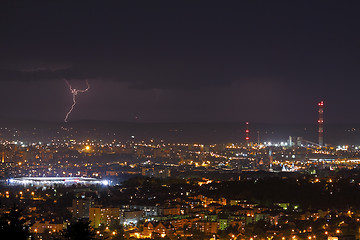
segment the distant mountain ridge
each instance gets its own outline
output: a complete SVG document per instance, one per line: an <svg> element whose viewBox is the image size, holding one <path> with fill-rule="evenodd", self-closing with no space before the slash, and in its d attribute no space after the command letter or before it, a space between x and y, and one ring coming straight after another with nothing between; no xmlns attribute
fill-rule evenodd
<svg viewBox="0 0 360 240"><path fill-rule="evenodd" d="M59 122L52 122L32 120L21 120L0 118L0 128L14 128L28 132L35 131L41 131L42 137L48 139L58 136L58 132L67 129L67 132L61 132L75 138L101 138L105 140L114 139L125 141L131 139L133 135L136 140L163 140L167 142L199 142L207 144L215 143L244 142L245 134L245 126L244 122L176 122L171 123L147 122L128 122L85 120L75 121L67 123ZM250 123L250 137L252 142L258 142L258 133L259 131L260 142L269 141L275 142L286 141L289 136L296 137L302 137L310 141L317 142L317 124L285 124L263 123ZM358 124L325 124L325 143L337 145L350 144L360 145L360 123ZM3 129L0 129L0 136L4 138L7 137ZM32 140L28 137L26 137L28 142ZM18 138L22 137L20 132Z"/></svg>

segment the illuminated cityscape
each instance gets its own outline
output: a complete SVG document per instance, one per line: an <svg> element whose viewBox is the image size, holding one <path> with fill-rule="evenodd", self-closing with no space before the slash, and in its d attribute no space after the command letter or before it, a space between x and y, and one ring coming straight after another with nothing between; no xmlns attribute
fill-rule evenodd
<svg viewBox="0 0 360 240"><path fill-rule="evenodd" d="M250 138L250 131L262 136L259 129L251 130L252 123L238 123L239 141L231 143L172 142L151 139L137 141L137 136L130 136L127 141L116 139L116 132L110 140L91 139L83 140L81 130L68 126L59 128L66 134L60 134L55 130L16 128L1 128L1 174L3 183L0 188L1 209L6 212L15 202L22 210L31 224L30 231L34 239L51 239L59 234L75 219L88 219L98 238L123 239L167 238L172 239L264 239L316 239L324 239L351 235L358 236L360 213L356 210L359 205L357 198L360 194L359 166L360 162L360 145L335 145L312 142L301 137L290 137L279 142L253 142ZM41 132L42 142L25 142L30 131L36 139Z"/></svg>
<svg viewBox="0 0 360 240"><path fill-rule="evenodd" d="M212 240L360 240L360 114L358 110L360 37L360 3L348 1L172 1L34 1L8 1L0 5L0 90L0 240Z"/></svg>

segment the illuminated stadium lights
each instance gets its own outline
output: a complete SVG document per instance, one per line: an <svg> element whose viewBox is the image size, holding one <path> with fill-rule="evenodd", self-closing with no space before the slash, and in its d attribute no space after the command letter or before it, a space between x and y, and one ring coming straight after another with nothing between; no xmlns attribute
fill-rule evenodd
<svg viewBox="0 0 360 240"><path fill-rule="evenodd" d="M62 185L71 185L75 184L88 185L98 185L96 184L105 185L109 185L109 181L107 180L98 179L94 178L74 177L21 177L23 178L18 178L8 179L8 184L13 185L26 185L45 186L49 186L57 184Z"/></svg>

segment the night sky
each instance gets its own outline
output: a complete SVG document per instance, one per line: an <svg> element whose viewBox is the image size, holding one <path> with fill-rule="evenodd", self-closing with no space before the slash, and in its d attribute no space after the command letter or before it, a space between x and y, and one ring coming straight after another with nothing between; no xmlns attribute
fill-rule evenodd
<svg viewBox="0 0 360 240"><path fill-rule="evenodd" d="M336 123L359 123L360 59L360 9L357 1L127 1L6 1L2 1L0 8L0 116L5 118L62 121L72 102L72 97L64 80L68 80L76 88L86 88L86 78L91 85L91 90L77 96L78 103L68 120L72 121L85 119L98 120L153 122L244 121L280 123L306 123L317 122L317 101L325 100L325 122Z"/></svg>

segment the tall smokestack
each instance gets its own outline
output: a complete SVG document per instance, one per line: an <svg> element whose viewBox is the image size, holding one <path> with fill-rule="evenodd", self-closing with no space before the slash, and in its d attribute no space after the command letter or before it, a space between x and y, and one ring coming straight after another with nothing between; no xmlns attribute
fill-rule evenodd
<svg viewBox="0 0 360 240"><path fill-rule="evenodd" d="M324 131L323 126L324 122L323 115L324 102L322 101L321 100L318 104L319 109L318 112L319 116L318 120L319 130L318 129L319 137L319 145L322 146L324 145L323 134Z"/></svg>
<svg viewBox="0 0 360 240"><path fill-rule="evenodd" d="M249 135L249 122L244 123L246 124L245 137L246 143L249 147L249 138L250 140Z"/></svg>

